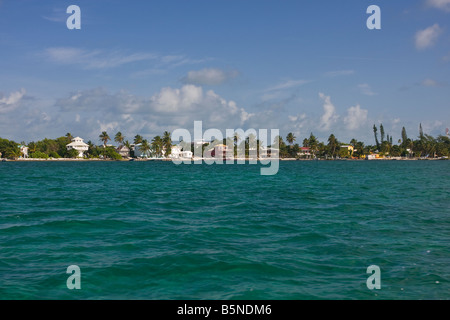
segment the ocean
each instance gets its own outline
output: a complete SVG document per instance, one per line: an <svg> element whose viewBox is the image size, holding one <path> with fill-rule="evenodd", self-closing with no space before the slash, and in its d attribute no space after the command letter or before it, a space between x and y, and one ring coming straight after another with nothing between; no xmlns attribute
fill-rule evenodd
<svg viewBox="0 0 450 320"><path fill-rule="evenodd" d="M448 299L450 290L450 161L282 161L277 176L260 176L260 165L175 165L170 162L81 162L2 162L0 166L0 299L149 299L154 300L195 299L234 300L385 299ZM67 268L72 265L80 267L80 289L69 290ZM369 289L367 268L373 264L379 267L380 289Z"/></svg>

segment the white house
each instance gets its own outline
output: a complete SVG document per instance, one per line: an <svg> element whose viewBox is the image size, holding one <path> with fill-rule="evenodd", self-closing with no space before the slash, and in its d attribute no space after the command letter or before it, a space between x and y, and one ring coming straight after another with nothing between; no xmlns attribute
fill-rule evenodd
<svg viewBox="0 0 450 320"><path fill-rule="evenodd" d="M116 150L118 154L119 153L122 157L126 158L130 156L130 150L127 146L121 145L123 146L119 146Z"/></svg>
<svg viewBox="0 0 450 320"><path fill-rule="evenodd" d="M175 159L181 159L179 158L187 159L191 159L193 155L193 154L190 150L188 151L183 151L181 147L179 146L172 146L171 153L169 156L170 158Z"/></svg>
<svg viewBox="0 0 450 320"><path fill-rule="evenodd" d="M141 144L136 144L134 147L134 156L138 158L149 158L151 157L151 153L150 150L146 152L147 153L142 152L140 148Z"/></svg>
<svg viewBox="0 0 450 320"><path fill-rule="evenodd" d="M302 147L301 146L300 151L297 155L298 157L303 158L311 158L311 149L308 147Z"/></svg>
<svg viewBox="0 0 450 320"><path fill-rule="evenodd" d="M279 149L272 147L262 147L260 150L260 158L278 158L279 156Z"/></svg>
<svg viewBox="0 0 450 320"><path fill-rule="evenodd" d="M82 157L84 156L84 152L88 150L89 149L89 145L88 145L85 143L84 143L83 139L79 137L74 137L76 138L73 138L71 143L66 146L66 147L68 151L73 149L78 151L79 152L78 157Z"/></svg>
<svg viewBox="0 0 450 320"><path fill-rule="evenodd" d="M26 158L30 157L29 156L28 153L29 149L28 147L23 145L19 145L19 148L21 153L21 157Z"/></svg>

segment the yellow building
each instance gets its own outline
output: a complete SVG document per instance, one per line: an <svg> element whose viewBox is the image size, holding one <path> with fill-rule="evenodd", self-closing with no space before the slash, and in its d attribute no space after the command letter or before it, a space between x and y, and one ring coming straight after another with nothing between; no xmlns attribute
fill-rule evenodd
<svg viewBox="0 0 450 320"><path fill-rule="evenodd" d="M349 154L353 154L354 150L354 147L351 145L344 145L339 148L343 149L346 148L349 152Z"/></svg>

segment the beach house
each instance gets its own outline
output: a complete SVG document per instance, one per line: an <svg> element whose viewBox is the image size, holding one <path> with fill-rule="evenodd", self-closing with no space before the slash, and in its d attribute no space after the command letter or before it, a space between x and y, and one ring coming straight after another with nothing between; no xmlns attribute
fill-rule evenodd
<svg viewBox="0 0 450 320"><path fill-rule="evenodd" d="M205 152L205 156L220 159L230 159L234 157L234 151L233 149L229 149L227 145L221 144L217 144L210 149Z"/></svg>
<svg viewBox="0 0 450 320"><path fill-rule="evenodd" d="M121 155L123 158L127 158L130 157L130 150L127 146L121 145L123 146L120 146L116 149L117 153Z"/></svg>
<svg viewBox="0 0 450 320"><path fill-rule="evenodd" d="M134 147L134 156L138 158L149 158L151 157L151 153L150 150L145 152L143 152L140 148L142 144L136 144Z"/></svg>
<svg viewBox="0 0 450 320"><path fill-rule="evenodd" d="M347 149L350 156L351 155L352 155L354 151L354 147L351 145L343 145L339 147L342 149Z"/></svg>
<svg viewBox="0 0 450 320"><path fill-rule="evenodd" d="M172 146L171 150L171 154L169 156L170 158L175 159L181 159L179 158L186 159L190 159L194 156L193 155L192 151L183 151L183 148L179 146Z"/></svg>
<svg viewBox="0 0 450 320"><path fill-rule="evenodd" d="M19 145L18 147L19 147L21 155L21 158L27 158L29 157L28 152L29 148L27 146L23 145Z"/></svg>
<svg viewBox="0 0 450 320"><path fill-rule="evenodd" d="M78 157L83 157L85 151L88 151L89 147L89 145L85 143L84 143L83 139L79 137L76 137L71 140L72 141L70 144L66 145L66 147L68 151L73 149L79 152Z"/></svg>
<svg viewBox="0 0 450 320"><path fill-rule="evenodd" d="M259 154L259 158L263 159L266 158L278 158L280 153L280 151L278 148L270 147L261 147L260 150Z"/></svg>
<svg viewBox="0 0 450 320"><path fill-rule="evenodd" d="M298 152L297 156L301 158L308 159L312 158L311 157L311 149L308 147L301 147L300 150L300 152Z"/></svg>

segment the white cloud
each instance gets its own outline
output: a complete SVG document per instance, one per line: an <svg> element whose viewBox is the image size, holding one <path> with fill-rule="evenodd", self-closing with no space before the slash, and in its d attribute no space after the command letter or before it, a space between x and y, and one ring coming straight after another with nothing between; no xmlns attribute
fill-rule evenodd
<svg viewBox="0 0 450 320"><path fill-rule="evenodd" d="M358 87L360 89L361 93L365 95L372 96L376 94L371 88L369 84L365 83L363 84L359 84Z"/></svg>
<svg viewBox="0 0 450 320"><path fill-rule="evenodd" d="M427 4L432 7L443 10L449 12L450 12L450 0L427 0Z"/></svg>
<svg viewBox="0 0 450 320"><path fill-rule="evenodd" d="M97 122L99 129L100 132L107 131L105 132L110 131L117 130L119 127L119 123L115 121L106 123L104 123L98 120Z"/></svg>
<svg viewBox="0 0 450 320"><path fill-rule="evenodd" d="M101 131L120 131L129 137L139 134L149 137L153 134L159 134L166 130L171 131L177 128L191 128L195 120L202 120L205 127L225 129L246 126L250 120L254 119L255 114L238 106L233 100L227 100L211 90L206 91L202 87L189 84L177 88L167 87L163 88L149 97L139 97L123 91L111 93L102 88L98 88L72 93L66 98L60 99L55 103L56 113L61 115L63 122L77 129L62 129L83 132L95 139ZM79 118L79 122L72 120ZM81 113L82 117L78 117Z"/></svg>
<svg viewBox="0 0 450 320"><path fill-rule="evenodd" d="M221 84L230 79L234 78L238 75L237 71L226 72L222 70L213 68L206 68L201 70L195 71L189 71L186 77L181 80L185 83L201 85L217 85Z"/></svg>
<svg viewBox="0 0 450 320"><path fill-rule="evenodd" d="M417 49L422 50L430 47L434 45L442 31L438 24L434 24L434 25L427 28L423 30L420 30L416 33L415 38L415 45Z"/></svg>
<svg viewBox="0 0 450 320"><path fill-rule="evenodd" d="M6 96L0 97L0 113L6 113L14 110L18 107L20 102L25 95L26 93L25 89L22 88L20 91L10 93L10 94L7 98Z"/></svg>
<svg viewBox="0 0 450 320"><path fill-rule="evenodd" d="M163 113L167 113L180 112L190 111L196 108L203 100L203 89L200 87L192 85L186 85L179 89L174 89L170 87L163 88L160 92L154 95L151 99L153 110Z"/></svg>
<svg viewBox="0 0 450 320"><path fill-rule="evenodd" d="M349 130L354 130L358 129L366 123L368 114L368 110L362 109L361 109L360 105L355 105L357 106L351 107L347 110L347 115L344 119L344 122Z"/></svg>
<svg viewBox="0 0 450 320"><path fill-rule="evenodd" d="M323 107L324 113L321 118L320 121L320 129L324 131L329 130L334 123L336 123L339 117L336 113L336 109L334 105L331 102L331 98L322 93L319 93L319 97L324 101Z"/></svg>
<svg viewBox="0 0 450 320"><path fill-rule="evenodd" d="M306 117L307 117L305 113L301 114L299 114L295 116L289 115L288 117L289 121L294 122L300 121L306 119Z"/></svg>

